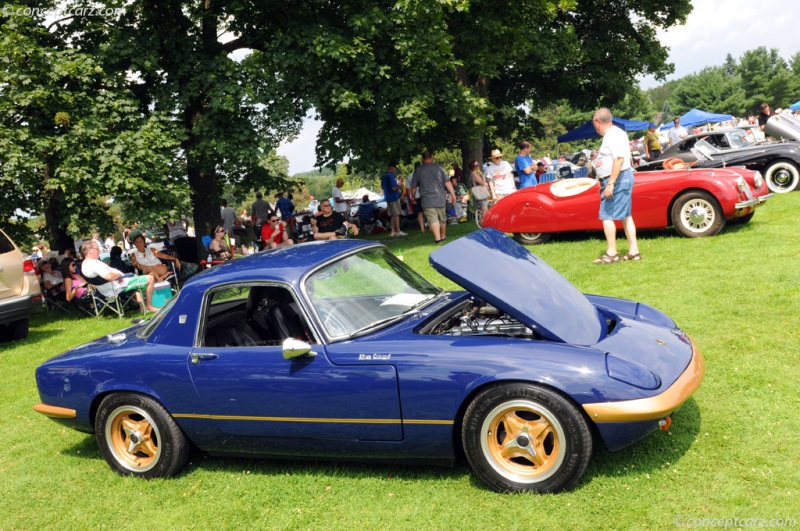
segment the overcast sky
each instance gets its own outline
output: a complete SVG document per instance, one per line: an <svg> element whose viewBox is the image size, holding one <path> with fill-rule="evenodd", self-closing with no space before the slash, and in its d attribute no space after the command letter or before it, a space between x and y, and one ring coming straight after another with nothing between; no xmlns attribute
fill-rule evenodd
<svg viewBox="0 0 800 531"><path fill-rule="evenodd" d="M693 0L694 8L685 25L659 33L662 44L670 48L670 60L675 66L675 72L666 79L676 79L700 70L707 66L722 65L728 52L738 60L744 52L761 46L778 49L781 56L788 61L791 56L800 50L800 38L797 34L800 17L800 4L792 0ZM314 150L319 123L307 118L301 133L295 141L281 145L277 151L289 159L291 174L312 170L315 162ZM642 88L652 88L662 83L651 78L645 78L641 80Z"/></svg>

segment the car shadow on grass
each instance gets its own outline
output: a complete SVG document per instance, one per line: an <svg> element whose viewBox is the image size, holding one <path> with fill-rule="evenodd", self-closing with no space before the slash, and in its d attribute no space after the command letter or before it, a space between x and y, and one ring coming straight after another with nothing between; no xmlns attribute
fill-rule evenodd
<svg viewBox="0 0 800 531"><path fill-rule="evenodd" d="M454 467L442 466L432 466L428 464L404 464L377 462L373 463L356 461L335 461L295 458L276 458L270 457L256 458L212 456L197 451L192 454L190 461L182 474L190 474L195 470L253 474L279 477L284 476L328 478L333 479L339 478L406 482L433 481L458 481L471 473L465 464L457 463Z"/></svg>
<svg viewBox="0 0 800 531"><path fill-rule="evenodd" d="M333 461L314 459L264 457L260 458L211 456L195 450L186 466L179 476L189 475L196 471L262 475L278 477L287 476L298 478L306 477L334 480L338 478L375 481L394 481L399 483L432 482L461 482L466 476L474 488L490 491L472 472L462 457L451 467L426 464L368 463L353 461ZM676 465L682 456L687 453L699 434L701 421L699 408L692 397L673 416L673 423L667 431L653 433L641 441L620 451L610 453L600 440L595 437L594 454L582 479L574 489L578 490L598 477L649 477L649 473L667 469ZM88 435L79 442L61 451L64 455L102 461L94 436Z"/></svg>
<svg viewBox="0 0 800 531"><path fill-rule="evenodd" d="M43 341L51 340L60 334L60 331L56 330L42 330L31 327L26 338L22 340L13 340L9 337L6 337L0 334L0 344L8 344L13 343L22 346L34 345Z"/></svg>
<svg viewBox="0 0 800 531"><path fill-rule="evenodd" d="M611 477L648 477L649 473L666 469L675 465L683 455L687 453L699 435L701 423L700 410L694 399L690 397L672 417L673 422L666 432L655 432L631 446L620 451L612 452L606 449L602 442L596 439L594 455L580 485L602 476Z"/></svg>

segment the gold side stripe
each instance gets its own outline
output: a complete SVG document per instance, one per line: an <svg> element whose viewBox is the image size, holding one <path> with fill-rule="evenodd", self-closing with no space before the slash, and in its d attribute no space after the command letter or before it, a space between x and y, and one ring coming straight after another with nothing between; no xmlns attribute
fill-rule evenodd
<svg viewBox="0 0 800 531"><path fill-rule="evenodd" d="M249 416L227 415L191 414L178 413L171 415L175 418L205 419L212 420L230 420L253 421L292 422L319 423L344 423L367 424L409 424L432 425L451 425L455 422L451 420L441 420L409 419L405 420L399 419L376 419L354 418L319 418L285 417Z"/></svg>
<svg viewBox="0 0 800 531"><path fill-rule="evenodd" d="M32 408L37 412L51 418L76 418L77 415L75 410L71 409L48 405L43 403L39 403Z"/></svg>

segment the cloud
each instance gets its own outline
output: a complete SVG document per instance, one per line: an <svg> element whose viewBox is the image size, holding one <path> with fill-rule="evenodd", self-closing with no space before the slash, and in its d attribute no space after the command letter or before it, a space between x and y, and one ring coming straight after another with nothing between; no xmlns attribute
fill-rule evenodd
<svg viewBox="0 0 800 531"><path fill-rule="evenodd" d="M666 78L674 80L699 71L708 66L722 65L728 53L737 61L747 51L763 46L768 49L777 48L782 57L787 60L800 50L800 40L796 36L796 13L788 13L797 5L780 0L702 0L695 3L685 25L658 32L661 43L670 49L669 61L675 64L675 73ZM662 83L649 76L641 80L642 88L652 88Z"/></svg>

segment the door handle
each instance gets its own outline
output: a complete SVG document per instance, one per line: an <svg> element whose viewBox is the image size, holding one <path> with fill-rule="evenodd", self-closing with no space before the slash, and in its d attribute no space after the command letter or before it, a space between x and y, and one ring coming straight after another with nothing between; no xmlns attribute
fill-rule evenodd
<svg viewBox="0 0 800 531"><path fill-rule="evenodd" d="M193 353L190 358L193 365L197 365L201 361L207 361L217 359L218 355L211 353Z"/></svg>

